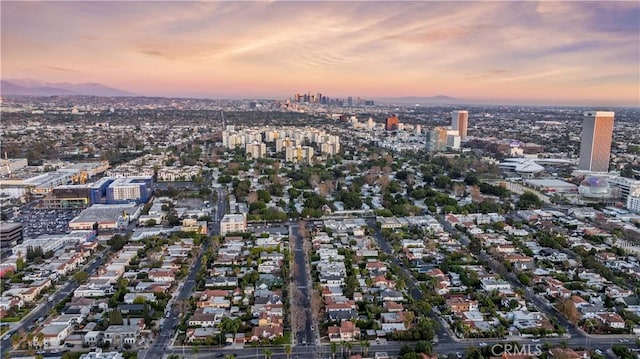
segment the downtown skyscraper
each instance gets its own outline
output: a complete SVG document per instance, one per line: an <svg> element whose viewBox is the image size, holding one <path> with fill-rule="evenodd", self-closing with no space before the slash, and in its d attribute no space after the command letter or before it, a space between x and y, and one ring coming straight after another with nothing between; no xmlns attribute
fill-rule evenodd
<svg viewBox="0 0 640 359"><path fill-rule="evenodd" d="M610 155L614 120L615 112L586 112L581 136L580 157L577 170L597 172L608 172L609 168Z"/></svg>

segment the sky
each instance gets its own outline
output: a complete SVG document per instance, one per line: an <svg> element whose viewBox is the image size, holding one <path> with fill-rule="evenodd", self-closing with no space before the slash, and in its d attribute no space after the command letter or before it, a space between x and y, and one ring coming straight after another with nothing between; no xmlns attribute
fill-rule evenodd
<svg viewBox="0 0 640 359"><path fill-rule="evenodd" d="M625 105L640 106L640 1L538 2L492 1L481 2L384 1L263 1L190 2L144 1L55 1L33 2L1 0L1 79L30 78L51 82L97 82L141 95L228 98L287 98L296 93L319 92L331 97L349 96L367 98L445 95L463 99L533 103Z"/></svg>

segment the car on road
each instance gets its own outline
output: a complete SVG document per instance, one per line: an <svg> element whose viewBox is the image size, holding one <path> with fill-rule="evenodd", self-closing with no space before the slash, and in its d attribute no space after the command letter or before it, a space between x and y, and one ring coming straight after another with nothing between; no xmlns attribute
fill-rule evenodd
<svg viewBox="0 0 640 359"><path fill-rule="evenodd" d="M456 357L459 359L461 359L463 357L462 353L458 352L456 352Z"/></svg>
<svg viewBox="0 0 640 359"><path fill-rule="evenodd" d="M169 318L171 314L170 312L167 312L165 316L167 318Z"/></svg>
<svg viewBox="0 0 640 359"><path fill-rule="evenodd" d="M599 349L595 349L595 353L599 355L604 355L603 351Z"/></svg>
<svg viewBox="0 0 640 359"><path fill-rule="evenodd" d="M225 356L224 355L223 353L218 353L217 355L216 353L216 358L220 358Z"/></svg>
<svg viewBox="0 0 640 359"><path fill-rule="evenodd" d="M619 342L622 343L628 343L629 341L629 339L619 339Z"/></svg>
<svg viewBox="0 0 640 359"><path fill-rule="evenodd" d="M12 332L8 332L2 339L3 340L9 340L11 337L13 333Z"/></svg>
<svg viewBox="0 0 640 359"><path fill-rule="evenodd" d="M531 342L540 342L540 339L531 339Z"/></svg>
<svg viewBox="0 0 640 359"><path fill-rule="evenodd" d="M479 345L481 347L486 347L487 345L487 343L485 342L480 342Z"/></svg>

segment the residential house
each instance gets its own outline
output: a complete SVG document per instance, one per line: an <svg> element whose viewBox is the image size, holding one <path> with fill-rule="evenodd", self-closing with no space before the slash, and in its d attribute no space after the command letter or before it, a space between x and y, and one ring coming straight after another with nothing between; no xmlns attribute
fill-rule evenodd
<svg viewBox="0 0 640 359"><path fill-rule="evenodd" d="M615 313L610 313L606 312L608 313L598 313L596 316L597 320L598 319L604 324L609 327L613 329L621 329L625 328L625 322L624 320L619 314Z"/></svg>

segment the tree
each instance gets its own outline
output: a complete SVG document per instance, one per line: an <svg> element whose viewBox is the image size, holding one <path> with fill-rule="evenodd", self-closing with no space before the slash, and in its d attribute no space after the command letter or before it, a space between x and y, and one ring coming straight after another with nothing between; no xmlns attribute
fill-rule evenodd
<svg viewBox="0 0 640 359"><path fill-rule="evenodd" d="M543 203L537 195L529 191L525 191L520 197L517 203L516 207L519 209L533 209L540 208Z"/></svg>
<svg viewBox="0 0 640 359"><path fill-rule="evenodd" d="M86 282L89 276L89 275L87 272L83 271L77 271L73 276L74 281L78 283L78 284L82 284Z"/></svg>
<svg viewBox="0 0 640 359"><path fill-rule="evenodd" d="M109 314L109 324L112 325L123 325L124 323L123 319L122 314L119 310L115 309L116 310L112 310Z"/></svg>
<svg viewBox="0 0 640 359"><path fill-rule="evenodd" d="M145 297L141 296L136 296L133 301L133 304L146 304L146 301Z"/></svg>
<svg viewBox="0 0 640 359"><path fill-rule="evenodd" d="M362 348L362 353L363 357L366 357L368 355L369 345L370 347L370 343L368 340L364 340L360 342L361 350Z"/></svg>
<svg viewBox="0 0 640 359"><path fill-rule="evenodd" d="M480 239L474 236L470 239L470 241L469 248L470 252L477 255L478 254L481 252L482 246Z"/></svg>
<svg viewBox="0 0 640 359"><path fill-rule="evenodd" d="M22 338L16 333L15 333L11 336L10 340L11 340L12 347L16 348L20 343Z"/></svg>
<svg viewBox="0 0 640 359"><path fill-rule="evenodd" d="M266 203L270 203L272 199L270 194L269 191L260 189L262 190L260 190L257 191L258 200L263 202Z"/></svg>
<svg viewBox="0 0 640 359"><path fill-rule="evenodd" d="M346 356L351 357L352 350L353 346L351 342L344 342L343 345L347 350L348 355Z"/></svg>
<svg viewBox="0 0 640 359"><path fill-rule="evenodd" d="M16 261L16 268L18 272L23 270L25 265L24 258L21 256L19 256Z"/></svg>
<svg viewBox="0 0 640 359"><path fill-rule="evenodd" d="M44 343L44 334L42 332L38 332L36 335L36 338L38 347L42 347Z"/></svg>
<svg viewBox="0 0 640 359"><path fill-rule="evenodd" d="M569 298L563 298L556 303L556 307L567 319L573 323L577 323L580 318L580 314L576 308L574 302Z"/></svg>
<svg viewBox="0 0 640 359"><path fill-rule="evenodd" d="M284 349L287 359L291 359L290 358L292 352L292 348L291 345L288 344L284 346Z"/></svg>
<svg viewBox="0 0 640 359"><path fill-rule="evenodd" d="M262 352L264 353L265 359L271 359L271 357L273 353L271 350L267 349L266 349Z"/></svg>
<svg viewBox="0 0 640 359"><path fill-rule="evenodd" d="M338 348L336 343L335 342L330 344L330 349L332 354L332 358L335 359L336 353Z"/></svg>

